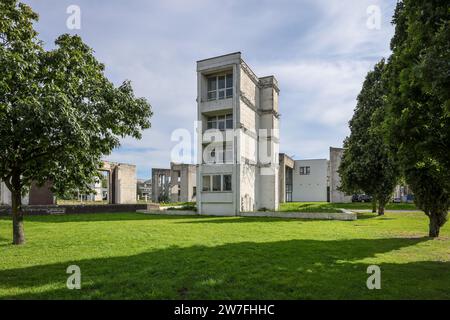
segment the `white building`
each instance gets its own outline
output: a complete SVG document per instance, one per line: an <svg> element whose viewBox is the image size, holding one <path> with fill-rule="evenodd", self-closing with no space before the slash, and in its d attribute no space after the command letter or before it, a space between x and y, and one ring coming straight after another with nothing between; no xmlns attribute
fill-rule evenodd
<svg viewBox="0 0 450 320"><path fill-rule="evenodd" d="M307 160L295 160L294 163L292 197L292 201L305 202L313 202L328 201L328 159L309 159Z"/></svg>
<svg viewBox="0 0 450 320"><path fill-rule="evenodd" d="M278 97L279 91L277 81L273 76L258 78L241 58L241 52L197 61L197 79L198 90L197 95L199 128L198 133L198 157L199 169L197 173L198 190L197 195L197 207L200 214L237 215L241 212L258 210L264 208L272 210L278 209L278 147L279 143L278 126L279 119L278 108Z"/></svg>
<svg viewBox="0 0 450 320"><path fill-rule="evenodd" d="M341 184L341 178L338 172L339 167L341 162L344 150L343 148L330 147L330 169L329 167L330 173L330 202L335 203L346 203L351 202L353 196L344 194L339 188Z"/></svg>

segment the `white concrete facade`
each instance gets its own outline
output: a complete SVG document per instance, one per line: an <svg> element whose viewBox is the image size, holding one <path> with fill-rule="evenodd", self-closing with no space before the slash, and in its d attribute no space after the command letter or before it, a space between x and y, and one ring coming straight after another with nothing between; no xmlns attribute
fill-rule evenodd
<svg viewBox="0 0 450 320"><path fill-rule="evenodd" d="M203 60L197 62L198 90L197 94L199 130L198 135L198 158L199 168L197 172L197 207L200 214L238 215L242 212L253 211L264 208L274 210L278 208L279 197L278 182L278 151L279 145L278 122L278 96L279 92L277 80L273 76L258 78L241 58L241 53L235 53ZM261 137L261 129L266 129L267 137ZM226 141L217 143L221 137ZM268 154L267 158L260 155Z"/></svg>
<svg viewBox="0 0 450 320"><path fill-rule="evenodd" d="M340 148L330 147L330 202L335 203L346 203L351 202L353 196L344 194L342 191L338 190L341 184L341 179L338 171L342 158L344 149Z"/></svg>
<svg viewBox="0 0 450 320"><path fill-rule="evenodd" d="M328 179L328 159L309 159L307 160L295 160L294 163L293 180L292 197L292 201L307 202L314 202L327 201L328 197L327 195Z"/></svg>

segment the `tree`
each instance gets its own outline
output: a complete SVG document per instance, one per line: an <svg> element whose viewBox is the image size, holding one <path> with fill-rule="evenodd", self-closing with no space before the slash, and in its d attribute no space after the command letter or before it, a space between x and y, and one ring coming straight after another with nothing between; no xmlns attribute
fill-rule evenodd
<svg viewBox="0 0 450 320"><path fill-rule="evenodd" d="M387 141L393 153L397 157L406 180L414 193L416 205L430 218L429 237L437 237L441 226L446 222L450 203L450 160L448 155L450 148L450 75L449 69L450 53L450 13L446 1L432 0L428 1L406 0L398 3L394 14L395 34L391 41L392 54L387 65L386 80L388 84L387 101L388 108L385 123Z"/></svg>
<svg viewBox="0 0 450 320"><path fill-rule="evenodd" d="M13 244L25 243L21 197L33 182L40 184L50 181L54 192L63 194L68 190L83 189L87 190L98 174L101 157L119 146L119 138L127 136L141 138L141 130L150 127L151 107L145 99L135 97L130 82L126 81L117 88L104 76L104 66L95 59L93 50L83 43L79 36L61 35L55 42L55 50L45 51L32 24L39 18L30 7L15 0L3 0L0 5L0 176L12 193Z"/></svg>
<svg viewBox="0 0 450 320"><path fill-rule="evenodd" d="M339 171L341 178L341 189L349 193L363 192L371 196L374 200L374 212L376 209L376 201L379 204L378 211L379 216L384 214L384 208L390 197L396 184L398 176L398 170L394 160L390 155L388 147L384 142L384 134L382 128L382 124L384 120L385 104L384 100L385 90L385 85L382 79L385 63L384 59L375 65L374 70L368 73L365 80L361 91L357 98L357 103L354 114L349 123L351 134L344 142L344 152Z"/></svg>

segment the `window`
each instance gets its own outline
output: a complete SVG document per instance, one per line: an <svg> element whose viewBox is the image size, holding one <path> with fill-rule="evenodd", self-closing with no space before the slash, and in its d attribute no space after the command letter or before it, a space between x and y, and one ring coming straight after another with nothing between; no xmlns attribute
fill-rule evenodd
<svg viewBox="0 0 450 320"><path fill-rule="evenodd" d="M233 96L233 74L228 74L226 75L212 76L207 78L207 90L208 88L207 96L208 100L212 100L230 98Z"/></svg>
<svg viewBox="0 0 450 320"><path fill-rule="evenodd" d="M217 163L233 163L233 145L232 141L225 141L227 142L219 143L214 143L210 146L212 147L210 153L205 156L204 163L212 164Z"/></svg>
<svg viewBox="0 0 450 320"><path fill-rule="evenodd" d="M230 191L232 190L231 185L231 175L223 175L223 191Z"/></svg>
<svg viewBox="0 0 450 320"><path fill-rule="evenodd" d="M193 192L193 197L197 196L196 195L196 186L193 187L193 191L192 194Z"/></svg>
<svg viewBox="0 0 450 320"><path fill-rule="evenodd" d="M203 178L203 191L207 191L207 192L211 191L216 192L228 192L232 190L231 174L226 174L224 175L204 175ZM211 186L211 182L212 184L212 189Z"/></svg>
<svg viewBox="0 0 450 320"><path fill-rule="evenodd" d="M203 191L210 191L211 189L210 180L210 176L206 175L204 176L203 177Z"/></svg>
<svg viewBox="0 0 450 320"><path fill-rule="evenodd" d="M212 177L213 182L213 186L212 191L221 191L221 175L213 175Z"/></svg>
<svg viewBox="0 0 450 320"><path fill-rule="evenodd" d="M300 167L299 170L299 174L302 175L310 175L310 166L303 166L305 167Z"/></svg>
<svg viewBox="0 0 450 320"><path fill-rule="evenodd" d="M225 115L216 116L208 117L207 120L207 129L217 129L221 130L232 129L233 127L233 118L232 114L227 114Z"/></svg>

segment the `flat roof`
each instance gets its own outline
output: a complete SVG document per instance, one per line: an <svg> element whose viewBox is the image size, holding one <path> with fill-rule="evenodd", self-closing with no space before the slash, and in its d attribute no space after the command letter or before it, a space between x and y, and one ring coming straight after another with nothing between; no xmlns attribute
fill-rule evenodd
<svg viewBox="0 0 450 320"><path fill-rule="evenodd" d="M197 62L201 62L209 60L223 57L231 55L240 54L242 53L239 51L236 52L230 53L222 55L212 57L200 60L197 60Z"/></svg>

